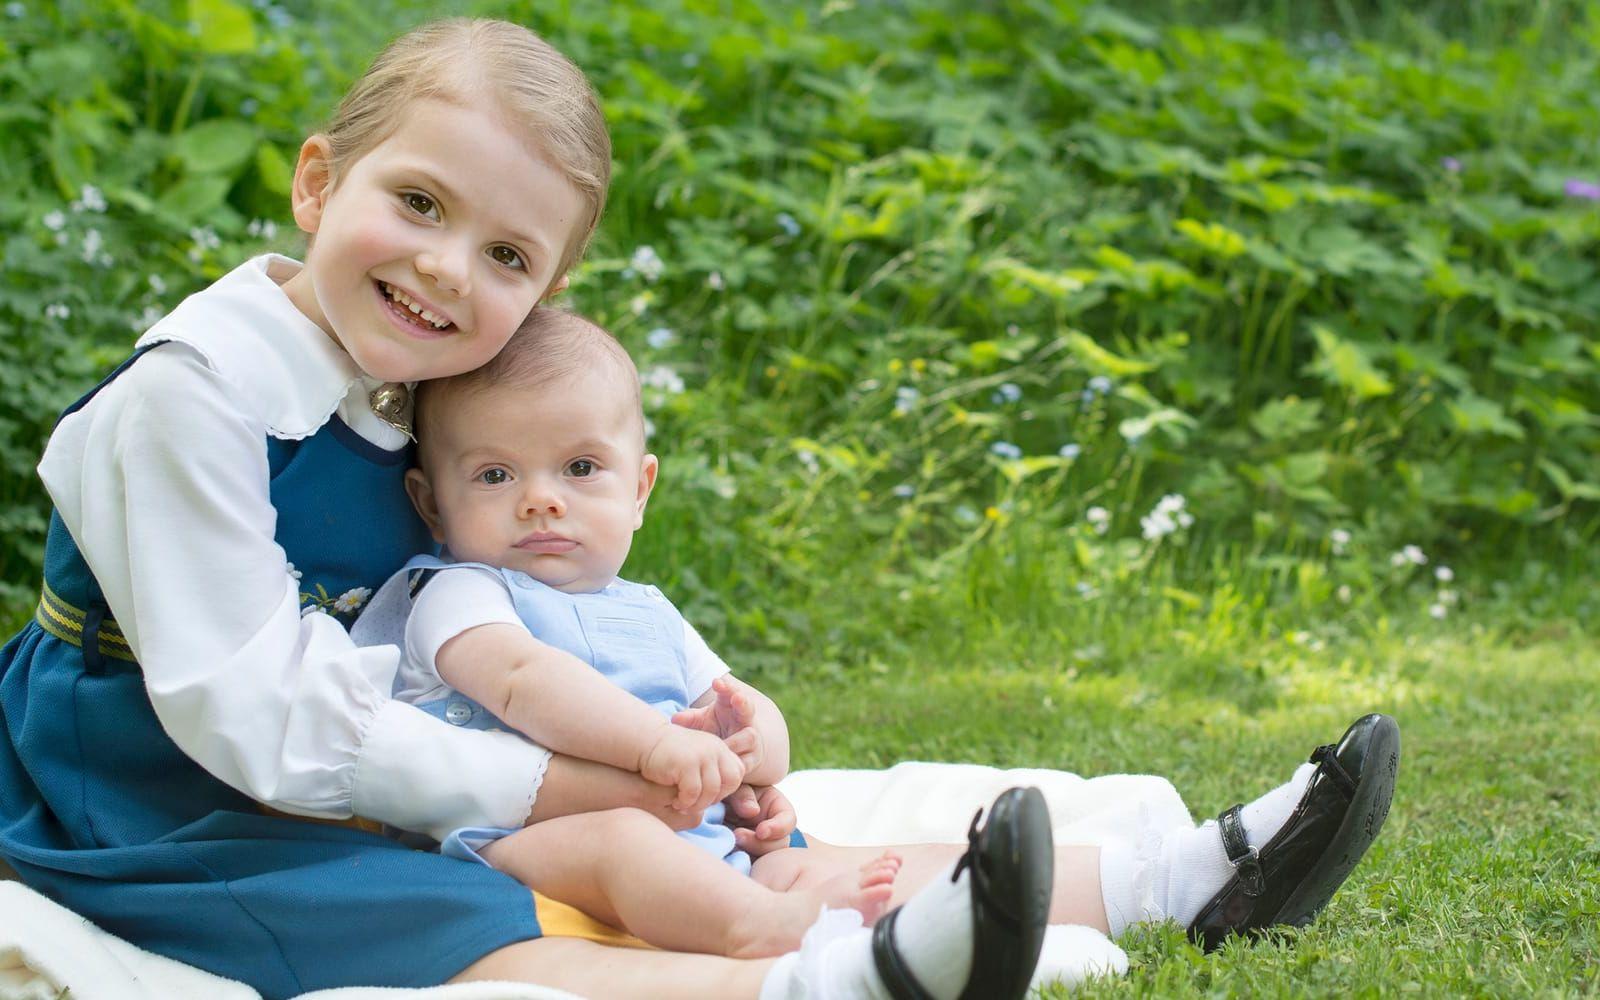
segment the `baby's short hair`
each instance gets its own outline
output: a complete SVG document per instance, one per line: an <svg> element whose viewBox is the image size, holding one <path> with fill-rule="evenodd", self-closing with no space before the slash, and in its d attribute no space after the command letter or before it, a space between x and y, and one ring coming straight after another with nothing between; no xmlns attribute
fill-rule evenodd
<svg viewBox="0 0 1600 1000"><path fill-rule="evenodd" d="M348 92L323 131L329 141L335 180L346 167L395 132L412 101L429 97L464 105L488 101L533 142L580 195L588 209L557 266L556 277L563 275L584 252L603 212L611 170L611 142L597 97L582 71L549 43L525 27L498 19L448 18L428 23L392 41Z"/></svg>
<svg viewBox="0 0 1600 1000"><path fill-rule="evenodd" d="M634 420L641 449L644 441L644 421L640 380L636 366L622 344L600 325L578 314L550 306L536 306L504 346L487 364L468 372L418 384L414 418L420 440L426 441L430 416L439 412L452 398L484 389L510 387L535 391L560 379L602 371L626 396L630 419Z"/></svg>

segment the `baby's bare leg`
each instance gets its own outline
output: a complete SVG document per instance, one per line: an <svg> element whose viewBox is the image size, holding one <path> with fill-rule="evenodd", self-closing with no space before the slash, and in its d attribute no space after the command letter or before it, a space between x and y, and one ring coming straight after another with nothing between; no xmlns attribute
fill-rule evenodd
<svg viewBox="0 0 1600 1000"><path fill-rule="evenodd" d="M880 914L892 890L893 873L877 869L794 892L778 892L743 875L672 833L656 818L639 810L621 809L546 819L484 848L484 859L538 892L578 908L600 920L625 929L649 943L666 949L748 957L779 955L796 948L823 905L858 908L870 920Z"/></svg>

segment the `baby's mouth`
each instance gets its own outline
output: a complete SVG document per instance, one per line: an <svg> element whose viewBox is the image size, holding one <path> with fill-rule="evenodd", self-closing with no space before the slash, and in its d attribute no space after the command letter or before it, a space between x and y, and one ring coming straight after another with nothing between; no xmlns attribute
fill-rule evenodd
<svg viewBox="0 0 1600 1000"><path fill-rule="evenodd" d="M379 292L387 302L392 313L403 321L429 332L438 333L453 329L454 325L448 318L437 315L412 299L402 290L380 280L376 282Z"/></svg>

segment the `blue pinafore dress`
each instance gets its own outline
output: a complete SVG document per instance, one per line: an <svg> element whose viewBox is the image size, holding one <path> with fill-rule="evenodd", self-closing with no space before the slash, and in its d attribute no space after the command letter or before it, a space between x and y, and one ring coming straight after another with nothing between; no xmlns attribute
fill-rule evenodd
<svg viewBox="0 0 1600 1000"><path fill-rule="evenodd" d="M159 725L139 671L90 571L59 516L52 516L47 542L42 600L35 618L0 653L0 853L32 888L138 946L248 984L269 998L350 985L415 987L439 984L491 950L541 934L530 892L511 878L482 866L411 848L358 828L265 814L255 801L217 780L179 750ZM433 544L402 489L408 451L387 451L365 440L334 416L311 438L267 441L277 540L303 577L334 593L377 585L415 553ZM66 412L74 412L142 356L141 350Z"/></svg>

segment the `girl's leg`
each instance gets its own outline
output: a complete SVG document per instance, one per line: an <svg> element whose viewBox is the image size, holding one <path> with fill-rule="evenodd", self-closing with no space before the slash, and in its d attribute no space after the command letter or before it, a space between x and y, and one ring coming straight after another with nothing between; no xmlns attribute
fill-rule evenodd
<svg viewBox="0 0 1600 1000"><path fill-rule="evenodd" d="M1081 924L1107 932L1108 927L1100 880L1100 848L1092 845L1062 845L1056 847L1052 904L1050 918L1051 924ZM935 876L949 870L950 864L965 851L964 845L923 844L894 846L891 850L902 857L900 873L895 882L891 907L899 905L926 885ZM808 836L806 849L795 853L819 852L813 865L829 870L858 866L882 855L884 847L841 847Z"/></svg>
<svg viewBox="0 0 1600 1000"><path fill-rule="evenodd" d="M543 938L509 945L481 958L453 978L451 982L483 980L531 983L565 990L581 996L649 1000L758 1000L763 982L776 959L738 960L712 956L615 948L573 938Z"/></svg>
<svg viewBox="0 0 1600 1000"><path fill-rule="evenodd" d="M860 870L841 871L794 891L778 892L744 876L674 834L656 818L640 810L618 809L549 819L523 829L486 847L481 853L490 864L537 891L630 932L658 947L739 957L775 956L795 949L824 906L855 909L870 923L886 910L897 866L878 857Z"/></svg>

